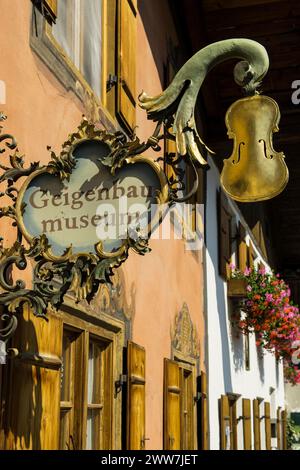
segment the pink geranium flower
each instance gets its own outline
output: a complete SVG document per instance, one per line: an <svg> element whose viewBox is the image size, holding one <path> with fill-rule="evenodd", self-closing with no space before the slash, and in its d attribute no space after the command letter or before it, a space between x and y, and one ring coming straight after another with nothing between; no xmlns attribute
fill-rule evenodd
<svg viewBox="0 0 300 470"><path fill-rule="evenodd" d="M286 380L293 384L300 382L300 369L292 361L293 352L292 347L293 342L300 339L300 315L299 308L291 302L290 297L291 293L289 287L279 275L276 275L272 272L267 272L265 268L253 269L247 267L243 272L236 270L232 275L233 278L243 279L247 281L246 290L246 297L241 306L246 315L245 319L242 321L237 320L237 325L245 335L254 331L256 332L258 344L263 348L274 353L277 359L284 359L285 374Z"/></svg>

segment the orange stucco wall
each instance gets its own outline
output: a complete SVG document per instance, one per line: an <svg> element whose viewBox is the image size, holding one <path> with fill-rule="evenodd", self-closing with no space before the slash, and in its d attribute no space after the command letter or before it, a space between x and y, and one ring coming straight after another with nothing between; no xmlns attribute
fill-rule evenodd
<svg viewBox="0 0 300 470"><path fill-rule="evenodd" d="M129 304L134 304L132 331L133 341L145 347L146 351L146 437L150 439L146 443L147 448L158 449L162 447L163 435L163 357L171 358L171 331L176 313L182 308L183 302L187 303L192 320L198 331L201 352L200 365L204 369L204 342L202 256L186 251L182 240L155 240L150 243L152 252L143 257L132 253L121 269L124 273L126 298ZM6 104L0 108L9 116L4 128L18 138L20 150L26 155L26 160L48 162L49 152L45 149L49 144L57 152L69 133L75 130L84 112L84 106L72 92L65 89L31 49L29 43L32 6L30 0L1 0L0 55L0 79L6 82ZM158 94L162 89L162 68L167 59L166 41L169 36L174 43L178 42L166 1L158 0L139 0L137 55L137 92L144 90L150 94ZM147 139L154 129L154 125L146 119L145 112L138 108L137 113L138 134L142 140ZM10 233L6 231L6 244Z"/></svg>
<svg viewBox="0 0 300 470"><path fill-rule="evenodd" d="M133 340L146 348L147 357L146 372L147 387L146 410L146 435L151 439L148 443L148 448L159 448L162 444L163 400L163 357L170 358L171 346L170 330L173 325L175 314L182 308L183 302L187 303L191 317L197 328L201 341L201 364L203 368L204 348L204 329L202 311L202 294L203 286L201 256L197 259L193 253L185 251L184 242L180 240L153 240L150 244L152 251L144 257L133 254L124 266L128 287L133 283L135 294L135 316L133 326ZM140 2L140 10L143 16L138 18L137 84L137 90L143 90L152 96L161 92L163 85L161 81L163 64L167 61L167 52L166 41L168 37L176 44L178 44L171 17L167 7L167 2L156 0L150 2L146 0ZM144 110L138 109L137 116L139 134L145 140L153 130L154 124L150 121L146 122Z"/></svg>

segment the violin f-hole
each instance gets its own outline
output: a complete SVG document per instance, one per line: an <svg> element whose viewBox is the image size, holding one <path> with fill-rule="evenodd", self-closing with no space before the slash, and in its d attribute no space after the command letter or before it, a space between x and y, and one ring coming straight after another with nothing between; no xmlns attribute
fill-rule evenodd
<svg viewBox="0 0 300 470"><path fill-rule="evenodd" d="M271 153L269 157L267 154L266 143L264 139L260 139L259 142L259 143L263 142L264 146L264 154L265 158L269 159L273 159L273 155Z"/></svg>
<svg viewBox="0 0 300 470"><path fill-rule="evenodd" d="M232 161L233 164L238 164L241 158L241 145L245 146L245 143L244 142L240 142L238 148L238 158L236 162L234 158Z"/></svg>

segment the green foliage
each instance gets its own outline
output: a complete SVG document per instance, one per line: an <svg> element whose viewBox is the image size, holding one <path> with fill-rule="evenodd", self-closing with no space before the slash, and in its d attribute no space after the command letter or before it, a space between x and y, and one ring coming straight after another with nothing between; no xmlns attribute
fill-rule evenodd
<svg viewBox="0 0 300 470"><path fill-rule="evenodd" d="M293 444L299 441L299 427L295 425L294 421L290 418L288 418L287 421L287 448L290 449L291 449Z"/></svg>

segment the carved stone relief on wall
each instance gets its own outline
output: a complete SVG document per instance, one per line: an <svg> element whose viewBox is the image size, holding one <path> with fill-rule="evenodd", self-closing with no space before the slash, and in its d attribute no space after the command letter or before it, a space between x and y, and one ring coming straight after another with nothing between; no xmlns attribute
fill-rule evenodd
<svg viewBox="0 0 300 470"><path fill-rule="evenodd" d="M190 315L188 306L185 302L179 312L176 314L171 332L172 357L175 358L182 359L186 361L193 360L192 362L199 361L200 357L200 343L198 333L195 326L192 321Z"/></svg>

